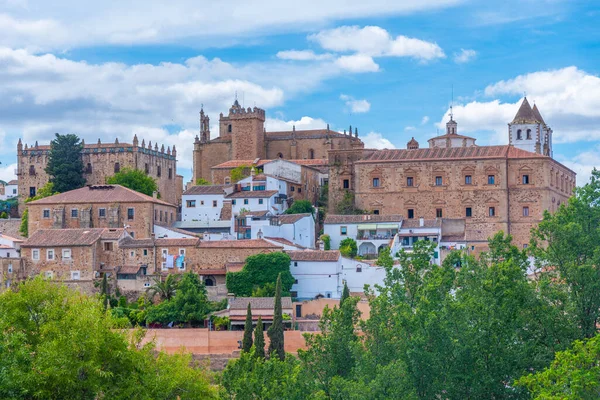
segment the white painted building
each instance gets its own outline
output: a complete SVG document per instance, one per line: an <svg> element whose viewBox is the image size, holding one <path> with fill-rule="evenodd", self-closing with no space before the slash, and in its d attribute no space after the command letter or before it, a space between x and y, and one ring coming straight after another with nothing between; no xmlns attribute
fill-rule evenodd
<svg viewBox="0 0 600 400"><path fill-rule="evenodd" d="M18 195L18 181L16 180L12 180L6 183L6 185L2 184L0 184L0 200L5 200L19 196Z"/></svg>
<svg viewBox="0 0 600 400"><path fill-rule="evenodd" d="M436 265L441 265L440 248L440 244L442 237L442 219L427 220L421 218L417 219L407 219L403 221L400 229L395 236L390 248L391 254L394 258L401 249L409 253L413 251L413 246L417 241L424 240L435 243L434 255L432 260Z"/></svg>
<svg viewBox="0 0 600 400"><path fill-rule="evenodd" d="M195 238L199 237L190 232L177 228L154 224L154 234L156 238Z"/></svg>
<svg viewBox="0 0 600 400"><path fill-rule="evenodd" d="M226 196L233 192L233 186L229 185L206 185L202 186L194 186L185 191L182 196L182 206L181 217L182 221L216 221L221 220L224 201Z"/></svg>
<svg viewBox="0 0 600 400"><path fill-rule="evenodd" d="M314 249L316 240L316 230L314 216L309 213L305 214L284 214L276 216L270 216L259 219L248 215L246 224L250 227L251 231L250 238L252 239L263 238L267 240L272 239L283 239L303 248Z"/></svg>
<svg viewBox="0 0 600 400"><path fill-rule="evenodd" d="M0 258L20 258L20 247L23 240L11 237L0 233Z"/></svg>

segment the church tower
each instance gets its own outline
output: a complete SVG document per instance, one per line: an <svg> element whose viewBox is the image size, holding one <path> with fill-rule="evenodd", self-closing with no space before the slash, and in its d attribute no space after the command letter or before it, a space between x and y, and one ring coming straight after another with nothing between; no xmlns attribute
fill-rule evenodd
<svg viewBox="0 0 600 400"><path fill-rule="evenodd" d="M546 155L552 157L552 130L544 121L536 105L532 108L529 103L525 96L519 109L512 122L508 123L509 131L509 144L521 149L534 153Z"/></svg>
<svg viewBox="0 0 600 400"><path fill-rule="evenodd" d="M231 140L231 159L246 160L253 160L257 158L265 158L265 135L264 131L265 111L257 107L246 109L240 105L237 98L229 110L228 116L220 115L219 128L219 137L227 140Z"/></svg>

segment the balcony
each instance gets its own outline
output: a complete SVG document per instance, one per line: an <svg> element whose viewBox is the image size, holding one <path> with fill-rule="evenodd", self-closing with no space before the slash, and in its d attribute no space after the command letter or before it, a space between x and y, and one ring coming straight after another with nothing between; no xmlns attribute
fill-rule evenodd
<svg viewBox="0 0 600 400"><path fill-rule="evenodd" d="M355 240L363 241L368 240L390 240L396 235L397 231L390 230L380 231L379 230L375 231L365 231L359 230Z"/></svg>

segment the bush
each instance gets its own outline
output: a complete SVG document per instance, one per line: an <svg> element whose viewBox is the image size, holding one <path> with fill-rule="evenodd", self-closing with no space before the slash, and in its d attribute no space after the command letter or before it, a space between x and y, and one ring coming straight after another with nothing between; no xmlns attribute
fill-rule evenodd
<svg viewBox="0 0 600 400"><path fill-rule="evenodd" d="M228 292L233 293L237 296L249 297L255 294L262 296L274 294L274 285L278 276L281 272L283 296L288 296L294 281L294 279L290 271L290 258L287 254L280 252L272 252L274 253L252 255L248 257L245 265L241 271L233 273L231 272L226 274L226 284Z"/></svg>
<svg viewBox="0 0 600 400"><path fill-rule="evenodd" d="M357 253L357 244L355 240L351 238L346 238L340 242L340 247L339 249L341 254L345 257L353 258L356 257Z"/></svg>

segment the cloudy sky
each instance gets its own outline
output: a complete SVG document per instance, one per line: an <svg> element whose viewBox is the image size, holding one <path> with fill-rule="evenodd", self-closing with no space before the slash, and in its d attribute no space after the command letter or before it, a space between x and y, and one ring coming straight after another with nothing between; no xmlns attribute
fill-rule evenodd
<svg viewBox="0 0 600 400"><path fill-rule="evenodd" d="M327 1L305 0L301 2L262 0L230 2L202 0L142 1L0 0L0 179L14 179L16 144L20 136L27 143L48 143L55 132L76 134L88 141L131 141L133 136L178 147L179 171L187 180L191 177L192 141L198 130L198 113L202 104L216 126L219 113L227 110L237 94L246 107L255 105L267 110L267 130L324 127L326 123L338 131L355 126L368 147L402 148L413 136L423 144L443 128L454 91L454 112L460 133L476 136L479 144L507 144L507 128L524 94L538 105L546 122L554 129L554 157L576 171L581 185L600 158L600 9L596 1L526 0L485 1L451 0L363 0Z"/></svg>

